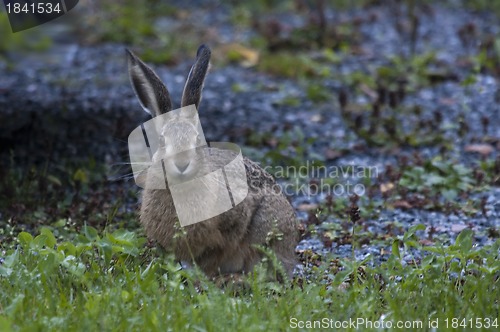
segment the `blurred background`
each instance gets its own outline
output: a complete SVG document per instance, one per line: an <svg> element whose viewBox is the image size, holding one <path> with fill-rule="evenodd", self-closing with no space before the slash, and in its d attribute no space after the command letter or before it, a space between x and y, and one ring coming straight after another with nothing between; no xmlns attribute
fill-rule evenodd
<svg viewBox="0 0 500 332"><path fill-rule="evenodd" d="M0 239L7 241L13 233L49 225L61 234L77 230L85 223L97 227L137 227L138 189L131 178L127 147L128 133L148 118L135 98L127 76L125 48L130 48L157 71L172 94L175 107L179 106L182 86L201 42L212 47L212 63L199 112L207 140L240 143L246 155L266 165L282 166L321 165L373 166L380 170L376 176L354 178L366 188L361 197L327 193L313 197L297 195L290 197L301 221L304 237L320 239L318 245L327 249L351 232L342 224L351 218L354 207L371 233L398 232L414 219L439 225L450 221L461 226L478 219L485 242L498 236L500 149L500 0L449 0L445 1L405 0L345 0L186 1L83 0L65 16L35 28L13 34L3 6L0 16ZM388 230L380 222L389 220L400 223ZM300 179L313 186L315 178ZM330 179L333 185L346 179ZM437 232L454 232L447 228Z"/></svg>

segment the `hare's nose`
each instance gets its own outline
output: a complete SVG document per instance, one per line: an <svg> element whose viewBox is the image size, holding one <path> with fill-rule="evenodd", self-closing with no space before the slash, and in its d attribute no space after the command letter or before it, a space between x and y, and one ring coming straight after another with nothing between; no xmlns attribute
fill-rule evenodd
<svg viewBox="0 0 500 332"><path fill-rule="evenodd" d="M174 163L177 169L178 169L180 173L184 173L184 172L188 167L190 163L190 161L178 161Z"/></svg>

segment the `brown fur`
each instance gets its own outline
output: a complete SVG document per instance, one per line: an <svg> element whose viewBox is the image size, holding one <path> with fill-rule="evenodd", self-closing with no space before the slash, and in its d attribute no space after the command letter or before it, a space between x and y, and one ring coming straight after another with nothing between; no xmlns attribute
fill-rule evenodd
<svg viewBox="0 0 500 332"><path fill-rule="evenodd" d="M256 163L244 157L244 162L249 190L246 198L231 210L212 218L183 228L179 224L170 190L144 190L142 196L142 204L140 212L140 220L149 238L156 241L166 249L173 252L178 260L194 262L209 276L249 272L261 260L261 253L255 245L261 245L271 248L283 265L288 275L291 276L296 261L294 252L298 239L298 234L294 210L280 190L274 179ZM149 100L150 96L155 96L164 89L157 90L158 79L152 70L143 68L145 65L129 51L129 71L134 88L139 86L145 91L136 91L142 105L164 105L167 98L163 98L160 103ZM184 103L189 102L198 105L201 98L201 91L211 53L208 47L202 45L198 52L198 57L188 77L182 99ZM210 160L216 163L217 155L221 150L212 148ZM156 181L159 179L150 174L147 181ZM162 110L148 110L155 115L162 113ZM213 169L213 164L209 166Z"/></svg>

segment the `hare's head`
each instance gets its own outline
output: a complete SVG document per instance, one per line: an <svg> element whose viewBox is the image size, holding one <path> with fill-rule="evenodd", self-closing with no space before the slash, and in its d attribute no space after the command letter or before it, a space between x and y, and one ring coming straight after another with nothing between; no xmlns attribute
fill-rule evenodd
<svg viewBox="0 0 500 332"><path fill-rule="evenodd" d="M144 110L159 120L157 128L158 136L158 148L153 157L153 163L162 160L169 179L184 180L193 176L199 171L199 161L197 157L197 147L206 145L196 111L200 102L203 85L208 68L211 54L210 49L203 44L198 49L196 61L189 73L184 87L181 104L182 109L173 111L169 91L152 69L131 52L127 50L129 73L130 79L135 92Z"/></svg>

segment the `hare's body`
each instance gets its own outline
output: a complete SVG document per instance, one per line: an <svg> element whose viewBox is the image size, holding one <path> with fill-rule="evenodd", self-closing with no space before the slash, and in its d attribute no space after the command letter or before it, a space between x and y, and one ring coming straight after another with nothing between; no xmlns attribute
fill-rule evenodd
<svg viewBox="0 0 500 332"><path fill-rule="evenodd" d="M294 212L284 196L276 191L276 182L255 163L245 158L244 161L247 174L249 190L247 197L236 207L218 216L195 224L180 228L175 211L173 200L169 190L144 190L140 218L148 236L158 242L165 248L174 252L178 260L192 261L192 259L209 275L233 273L248 271L259 261L260 255L254 245L269 245L275 252L287 271L291 272L295 263L294 252L297 241L297 235ZM283 234L281 240L277 238L279 234Z"/></svg>
<svg viewBox="0 0 500 332"><path fill-rule="evenodd" d="M295 262L294 250L298 240L295 215L293 209L272 177L258 165L247 158L243 158L248 187L248 196L232 209L211 218L182 228L179 223L172 195L174 189L171 185L177 181L186 185L181 190L189 190L193 199L185 204L193 204L193 209L208 208L217 204L221 196L210 183L194 184L190 180L224 167L227 151L216 148L204 149L196 149L198 142L197 132L198 124L190 120L180 119L181 125L174 128L171 123L166 123L160 133L160 138L164 143L156 152L153 158L154 163L147 172L146 183L151 185L158 181L164 181L163 172L167 175L168 181L167 189L146 189L159 187L147 185L143 192L140 219L149 238L156 241L166 249L172 251L178 260L194 262L209 276L224 274L249 272L261 257L258 245L271 248L282 263L287 273L291 275ZM168 92L154 72L131 53L129 53L129 71L134 88L144 108L154 116L161 115L171 110L171 104ZM210 50L202 45L198 51L197 60L188 77L182 99L182 107L193 104L197 107L201 97L201 92L210 57ZM191 152L177 153L187 149Z"/></svg>

